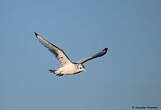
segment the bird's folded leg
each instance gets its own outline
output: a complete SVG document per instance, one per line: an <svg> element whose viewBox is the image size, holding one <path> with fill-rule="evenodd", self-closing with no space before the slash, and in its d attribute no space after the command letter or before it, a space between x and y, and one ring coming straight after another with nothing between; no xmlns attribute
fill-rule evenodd
<svg viewBox="0 0 161 110"><path fill-rule="evenodd" d="M63 74L56 74L56 76L63 76Z"/></svg>

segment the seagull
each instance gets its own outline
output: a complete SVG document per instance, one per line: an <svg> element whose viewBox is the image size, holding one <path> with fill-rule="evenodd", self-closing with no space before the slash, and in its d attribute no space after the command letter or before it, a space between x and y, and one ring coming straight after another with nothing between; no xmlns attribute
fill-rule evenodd
<svg viewBox="0 0 161 110"><path fill-rule="evenodd" d="M98 57L100 57L106 54L108 49L109 48L104 48L104 49L97 53L92 56L87 57L79 60L78 62L74 63L70 60L64 51L58 47L46 40L40 35L38 33L34 32L34 34L37 39L38 41L39 39L39 42L47 48L48 48L48 49L51 53L55 55L56 59L59 61L60 67L58 69L50 70L48 70L52 73L56 74L58 76L69 75L76 74L81 72L86 71L86 69L84 65L83 64L88 61Z"/></svg>

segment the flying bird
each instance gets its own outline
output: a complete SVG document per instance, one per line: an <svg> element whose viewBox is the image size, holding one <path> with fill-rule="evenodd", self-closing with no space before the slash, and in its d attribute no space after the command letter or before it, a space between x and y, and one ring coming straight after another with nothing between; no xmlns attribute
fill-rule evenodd
<svg viewBox="0 0 161 110"><path fill-rule="evenodd" d="M52 73L56 74L58 76L62 76L66 74L70 75L79 73L85 71L86 71L86 69L84 65L83 64L88 61L98 57L100 57L106 54L108 49L109 48L105 48L101 51L97 53L92 56L87 57L82 59L75 63L72 62L68 57L64 51L58 47L46 40L40 35L38 33L34 32L34 33L36 37L40 42L43 45L53 54L54 54L56 58L59 62L60 63L60 67L58 69L50 70L48 70Z"/></svg>

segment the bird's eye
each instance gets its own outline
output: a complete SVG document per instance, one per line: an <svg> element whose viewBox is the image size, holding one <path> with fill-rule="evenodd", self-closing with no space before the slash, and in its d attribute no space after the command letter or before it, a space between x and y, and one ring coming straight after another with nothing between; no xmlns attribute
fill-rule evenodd
<svg viewBox="0 0 161 110"><path fill-rule="evenodd" d="M82 67L79 68L82 69Z"/></svg>

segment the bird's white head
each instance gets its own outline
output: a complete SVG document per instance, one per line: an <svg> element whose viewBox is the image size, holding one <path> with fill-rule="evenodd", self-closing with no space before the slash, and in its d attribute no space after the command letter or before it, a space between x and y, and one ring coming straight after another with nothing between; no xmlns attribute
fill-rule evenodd
<svg viewBox="0 0 161 110"><path fill-rule="evenodd" d="M79 64L78 63L77 70L78 72L82 72L87 70L85 68L84 65L80 64Z"/></svg>

